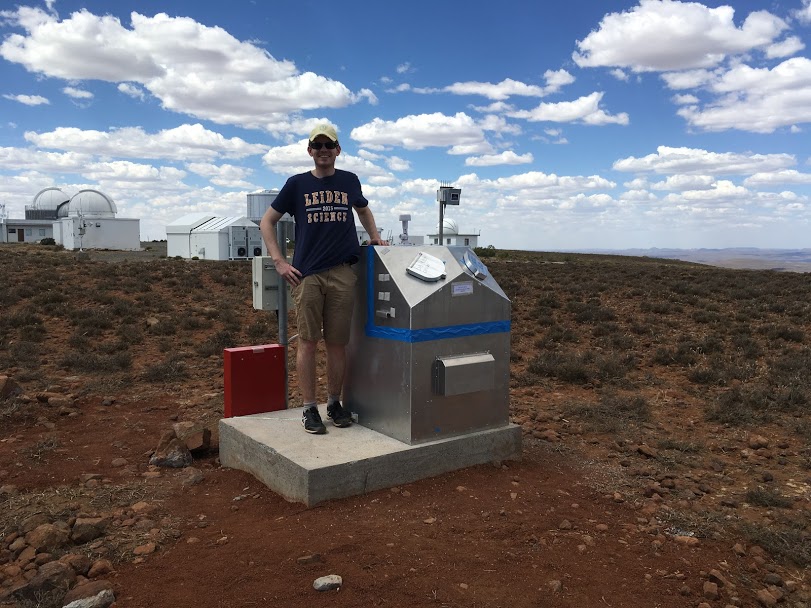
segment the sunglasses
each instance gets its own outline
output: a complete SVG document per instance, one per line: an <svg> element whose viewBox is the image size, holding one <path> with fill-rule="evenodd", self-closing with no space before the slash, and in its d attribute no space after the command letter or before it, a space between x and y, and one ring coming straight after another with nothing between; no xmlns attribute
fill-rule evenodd
<svg viewBox="0 0 811 608"><path fill-rule="evenodd" d="M323 147L329 150L333 150L338 146L337 142L330 141L326 142L309 142L309 147L315 150L319 150Z"/></svg>

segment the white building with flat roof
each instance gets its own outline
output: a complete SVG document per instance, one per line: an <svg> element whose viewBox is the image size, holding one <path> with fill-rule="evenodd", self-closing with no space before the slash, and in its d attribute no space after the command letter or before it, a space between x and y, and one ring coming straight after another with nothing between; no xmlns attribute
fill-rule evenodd
<svg viewBox="0 0 811 608"><path fill-rule="evenodd" d="M263 243L259 227L247 217L226 217L203 213L195 213L180 217L166 226L167 242L167 257L195 258L213 260L248 259L263 255Z"/></svg>

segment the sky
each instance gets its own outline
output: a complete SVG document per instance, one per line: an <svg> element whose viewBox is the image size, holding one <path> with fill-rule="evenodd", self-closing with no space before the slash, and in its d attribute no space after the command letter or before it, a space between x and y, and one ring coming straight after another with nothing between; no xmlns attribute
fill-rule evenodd
<svg viewBox="0 0 811 608"><path fill-rule="evenodd" d="M289 176L313 168L305 146L310 128L324 120L337 126L342 150L335 166L357 173L383 235L398 240L401 214L411 214L410 235L435 233L439 216L436 192L441 183L461 188L460 206L444 208L463 233L479 234L479 245L510 249L571 251L640 248L811 248L811 0L741 0L733 2L681 2L673 0L574 0L567 2L411 0L407 3L358 0L328 5L319 0L163 0L47 0L39 2L0 0L0 199L10 217L19 219L40 189L59 186L68 196L89 187L113 197L120 217L140 218L142 240L165 239L165 224L191 212L245 217L248 193L282 187Z"/></svg>

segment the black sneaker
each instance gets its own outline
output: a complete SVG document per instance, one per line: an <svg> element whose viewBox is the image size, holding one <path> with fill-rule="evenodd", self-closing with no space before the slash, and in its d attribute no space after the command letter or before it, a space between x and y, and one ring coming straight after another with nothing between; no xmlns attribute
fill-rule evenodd
<svg viewBox="0 0 811 608"><path fill-rule="evenodd" d="M302 420L302 424L306 432L314 434L322 434L326 433L326 428L322 421L320 414L317 407L309 407L304 410Z"/></svg>
<svg viewBox="0 0 811 608"><path fill-rule="evenodd" d="M327 407L327 413L328 417L336 427L340 427L342 428L350 426L352 424L351 415L343 407L339 401L337 401Z"/></svg>

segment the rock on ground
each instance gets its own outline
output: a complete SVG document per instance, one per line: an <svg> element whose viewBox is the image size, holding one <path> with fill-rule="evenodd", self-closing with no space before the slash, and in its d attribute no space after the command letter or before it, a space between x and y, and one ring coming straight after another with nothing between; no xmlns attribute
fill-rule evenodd
<svg viewBox="0 0 811 608"><path fill-rule="evenodd" d="M313 588L318 591L327 591L337 589L342 586L342 577L338 575L329 575L327 576L321 577L315 580L313 584Z"/></svg>

